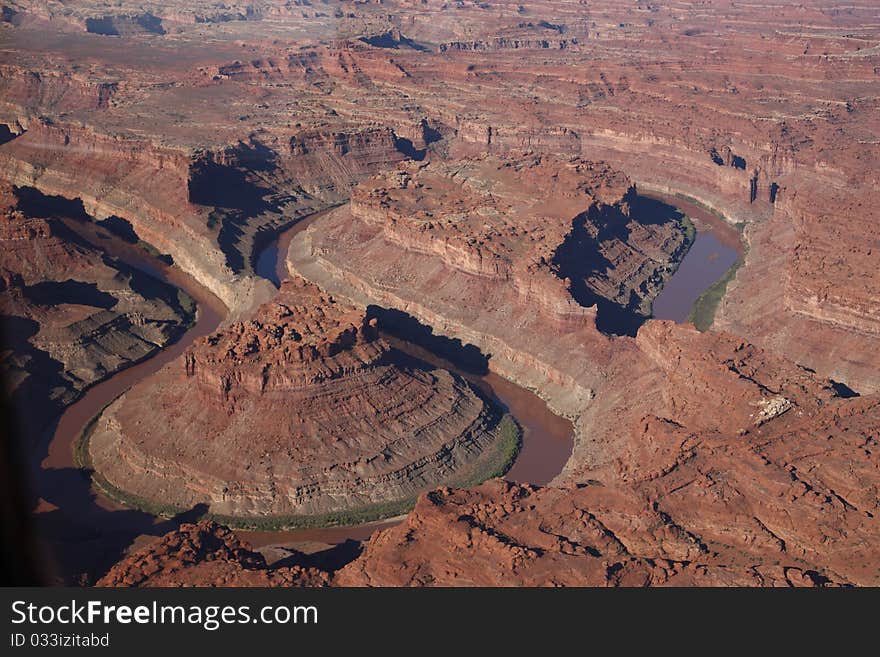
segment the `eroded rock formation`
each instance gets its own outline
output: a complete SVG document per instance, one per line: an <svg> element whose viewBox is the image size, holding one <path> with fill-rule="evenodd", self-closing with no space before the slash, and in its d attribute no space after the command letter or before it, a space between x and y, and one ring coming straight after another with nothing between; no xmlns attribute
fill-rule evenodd
<svg viewBox="0 0 880 657"><path fill-rule="evenodd" d="M91 211L114 188L106 208L121 215L238 310L267 297L268 291L249 275L252 238L262 228L273 229L287 216L343 200L351 183L403 156L500 153L521 149L607 160L639 185L687 194L746 224L745 237L757 254L743 266L718 312L718 324L863 392L876 391L877 303L875 219L877 111L871 88L878 66L871 1L862 0L840 13L813 1L794 6L773 1L764 9L729 3L704 8L599 2L589 5L549 0L522 4L387 2L375 5L335 1L322 8L271 3L228 3L222 10L202 1L174 5L128 1L109 6L17 1L8 3L2 29L15 53L5 55L0 120L16 134L33 128L32 148L25 152L26 135L0 149L0 167L9 178L43 187L48 193L82 197ZM198 153L220 154L241 148L263 154L260 165L243 172L269 206L251 217L238 208L186 207L181 180L190 180L186 165ZM116 152L130 140L155 164L135 173ZM99 167L60 147L66 133L78 147L115 153ZM301 168L285 161L316 133L322 145ZM127 27L121 37L87 33L89 20ZM47 31L57 35L51 46L31 35ZM41 119L49 117L55 136L46 136ZM305 184L298 183L303 170L316 172ZM833 352L823 347L830 341L846 344ZM95 51L93 61L69 55ZM169 213L184 227L161 218Z"/></svg>
<svg viewBox="0 0 880 657"><path fill-rule="evenodd" d="M854 0L841 9L820 1L680 4L550 0L518 3L417 0L294 2L88 2L6 0L0 25L0 177L82 202L94 217L122 216L136 232L222 297L236 321L217 339L130 395L142 399L120 423L146 421L154 439L166 425L183 427L203 407L202 427L216 430L160 449L196 462L213 436L248 435L229 428L236 416L266 419L256 432L271 450L282 446L272 416L295 420L297 409L279 408L273 394L312 379L338 389L385 366L367 356L375 341L305 361L277 351L275 330L288 330L277 306L252 318L251 309L274 292L253 274L253 251L271 232L305 214L354 198L294 241L289 262L328 294L408 314L443 335L479 349L494 371L537 392L577 426L573 457L552 486L539 490L513 483L431 493L402 527L377 535L362 556L337 577L340 583L876 583L876 393L880 388L880 282L878 258L878 33L874 0ZM634 213L631 187L687 195L742 227L747 256L718 304L710 333L648 321L637 330L609 330L602 311L621 310L638 325L682 246L681 234ZM145 474L161 460L111 460L153 495ZM274 497L268 464L255 461L261 505ZM405 372L392 381L412 380L411 393L428 374ZM187 477L221 500L222 486ZM33 223L27 239L42 244L44 228ZM371 391L380 410L391 398ZM146 419L147 400L163 412ZM112 412L135 406L123 398Z"/></svg>
<svg viewBox="0 0 880 657"><path fill-rule="evenodd" d="M404 501L441 482L478 479L501 441L500 412L485 403L463 380L451 373L404 362L376 333L375 320L367 321L363 311L335 300L302 280L285 282L277 298L264 304L253 319L233 325L199 341L179 360L149 380L134 386L103 412L90 437L89 450L96 471L114 487L152 503L184 508L207 502L214 513L246 517L352 512L380 504Z"/></svg>
<svg viewBox="0 0 880 657"><path fill-rule="evenodd" d="M777 586L877 585L876 547L879 530L876 457L880 402L876 397L841 399L812 374L733 338L693 332L671 324L650 322L639 333L647 352L679 375L655 379L666 404L618 408L601 446L616 453L607 463L569 473L564 482L544 489L497 479L470 490L443 488L422 495L414 511L400 525L375 533L360 556L332 576L334 586L381 586L570 585L609 586L704 585ZM138 567L138 557L121 569ZM718 389L731 392L728 398L720 399Z"/></svg>
<svg viewBox="0 0 880 657"><path fill-rule="evenodd" d="M116 565L98 582L97 586L152 587L204 586L321 586L326 584L328 575L314 569L297 566L268 568L263 556L238 539L232 531L213 522L204 522L197 524L185 524L154 543L137 551L124 561Z"/></svg>
<svg viewBox="0 0 880 657"><path fill-rule="evenodd" d="M0 222L0 276L2 296L3 364L5 391L14 403L26 434L36 440L37 432L50 423L56 413L80 395L89 386L162 348L182 332L193 312L185 295L179 296L177 290L110 257L76 235L54 216L29 216L17 209L18 201L10 187L3 186Z"/></svg>
<svg viewBox="0 0 880 657"><path fill-rule="evenodd" d="M566 160L545 156L507 159L495 157L419 165L411 164L368 181L355 188L349 210L352 218L407 252L438 256L449 267L466 274L509 283L528 302L547 303L552 310L569 304L560 279L579 303L587 307L599 300L615 305L619 310L648 315L651 301L687 246L682 226L671 217L646 217L632 211L633 204L644 205L626 176L604 164L574 159Z"/></svg>
<svg viewBox="0 0 880 657"><path fill-rule="evenodd" d="M343 569L334 582L341 585L761 585L877 584L876 547L878 532L875 458L880 417L878 399L836 400L815 411L786 413L759 429L694 432L672 420L649 416L628 436L626 449L617 459L614 471L601 480L583 478L577 486L539 489L498 481L470 490L440 490L424 495L404 524L374 535L362 556Z"/></svg>

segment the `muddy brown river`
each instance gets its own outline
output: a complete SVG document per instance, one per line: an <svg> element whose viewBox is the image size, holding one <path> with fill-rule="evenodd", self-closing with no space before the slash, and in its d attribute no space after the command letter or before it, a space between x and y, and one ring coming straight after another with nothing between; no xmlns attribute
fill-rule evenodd
<svg viewBox="0 0 880 657"><path fill-rule="evenodd" d="M188 293L197 303L197 321L174 343L145 360L119 372L91 388L61 415L33 477L38 499L36 521L54 552L56 571L66 581L73 583L78 572L100 573L132 547L138 547L198 516L196 511L165 519L122 506L93 490L89 476L74 466L73 444L91 419L122 392L178 358L194 340L216 330L226 313L219 299L187 274L92 223L68 219L68 226L110 255ZM540 485L550 482L562 469L573 448L573 428L569 421L554 414L538 396L492 373L473 375L415 344L385 334L394 347L433 366L446 368L467 379L477 389L512 414L523 428L522 448L507 478ZM699 233L693 247L655 303L655 316L683 321L700 292L720 277L741 254L736 230L698 206L674 199L674 203L693 220ZM238 531L240 536L265 553L270 562L284 557L290 547L312 553L331 552L353 541L364 541L375 531L401 521L397 518L354 526L267 532ZM255 261L255 272L277 285L287 277L286 253L292 239L322 213L316 213L281 232L260 253ZM671 204L672 199L660 196L660 200Z"/></svg>
<svg viewBox="0 0 880 657"><path fill-rule="evenodd" d="M676 271L653 302L653 316L658 319L665 319L680 322L688 321L695 302L706 289L723 277L732 266L743 258L743 246L740 234L735 227L703 207L685 200L656 194L643 194L649 197L674 206L690 219L697 231L694 242L684 257Z"/></svg>

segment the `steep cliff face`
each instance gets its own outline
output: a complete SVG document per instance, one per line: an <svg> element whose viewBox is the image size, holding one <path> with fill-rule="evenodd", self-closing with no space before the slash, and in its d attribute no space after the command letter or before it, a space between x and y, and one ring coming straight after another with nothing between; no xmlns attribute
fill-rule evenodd
<svg viewBox="0 0 880 657"><path fill-rule="evenodd" d="M56 125L48 122L32 122L24 135L5 145L0 153L0 168L5 178L15 185L33 187L48 195L81 200L87 214L99 220L117 216L126 219L140 238L173 258L174 262L195 277L231 307L240 307L254 291L255 281L241 281L238 291L233 283L233 274L224 264L221 251L212 244L206 211L188 202L186 182L189 174L189 158L186 150L160 146L144 139L113 137L87 128Z"/></svg>
<svg viewBox="0 0 880 657"><path fill-rule="evenodd" d="M724 213L731 221L749 224L745 235L757 251L778 248L772 275L760 257L748 258L718 315L721 326L864 391L877 390L877 377L868 364L876 349L877 291L869 259L876 251L870 199L877 185L875 159L876 101L851 92L876 77L878 54L859 38L834 36L830 25L869 12L867 3L852 7L853 15L829 17L817 4L797 9L775 4L771 19L732 5L684 14L673 5L642 12L602 2L588 20L557 3L546 3L542 18L561 29L560 37L578 37L579 47L558 53L551 47L533 55L527 48L517 52L446 50L441 62L421 62L402 53L397 59L427 95L433 93L432 76L484 91L504 85L504 93L476 109L437 107L436 112L451 127L450 152L498 153L526 147L539 152L568 152L605 160L627 172L638 185L691 196ZM483 38L519 24L510 15L479 26L466 7L422 23L408 6L399 11L411 21L407 34L469 34ZM719 29L721 19L747 16L749 25ZM796 27L804 14L824 27L805 33ZM584 53L593 53L583 66L571 65ZM784 245L776 237L789 229L795 230ZM832 351L823 347L829 340L846 346ZM691 68L695 58L706 63L698 73ZM627 44L628 59L618 56L620 44ZM833 102L818 89L835 89ZM780 80L768 85L768 75Z"/></svg>
<svg viewBox="0 0 880 657"><path fill-rule="evenodd" d="M141 37L151 38L195 29L202 25L235 22L258 22L269 19L300 18L311 15L326 16L325 12L310 10L310 5L302 0L280 3L273 1L255 2L251 0L221 3L205 0L170 4L166 2L131 0L81 3L74 6L60 0L9 0L4 6L3 21L17 25L46 27L67 32L110 37L134 38Z"/></svg>
<svg viewBox="0 0 880 657"><path fill-rule="evenodd" d="M339 574L335 582L342 585L762 585L824 585L838 583L875 585L877 520L876 469L862 450L872 453L877 449L878 403L877 398L831 402L812 412L791 412L745 434L688 431L675 421L648 416L618 461L618 478L584 483L572 488L533 489L501 481L462 491L439 490L422 497L414 512L399 526L374 535L362 555Z"/></svg>
<svg viewBox="0 0 880 657"><path fill-rule="evenodd" d="M89 449L96 472L111 485L146 502L181 508L207 502L214 513L246 517L353 512L375 505L400 502L443 481L467 481L479 477L503 441L499 413L477 396L463 380L447 372L407 363L376 335L375 321L367 322L363 313L319 292L313 285L301 281L284 283L278 297L262 306L255 317L200 340L182 359L125 393L102 414L90 438Z"/></svg>
<svg viewBox="0 0 880 657"><path fill-rule="evenodd" d="M4 342L3 367L9 395L18 409L26 434L35 438L38 431L87 387L118 370L155 352L180 334L192 316L188 304L182 304L176 290L103 254L99 249L83 241L52 216L28 216L14 208L17 201L7 186L0 224L0 274L4 299L2 305Z"/></svg>
<svg viewBox="0 0 880 657"><path fill-rule="evenodd" d="M609 339L598 327L615 334L639 323L638 309L650 300L684 248L684 227L668 216L664 222L644 221L630 209L640 201L626 177L603 164L546 157L511 159L490 158L413 166L364 182L353 194L351 206L322 217L292 243L287 264L328 290L368 304L404 311L443 334L479 348L495 371L537 392L555 410L571 418L578 418L613 371L612 363L626 364L636 349L631 341Z"/></svg>
<svg viewBox="0 0 880 657"><path fill-rule="evenodd" d="M246 312L254 303L269 297L271 286L254 276L252 265L258 235L270 233L298 218L344 200L352 184L368 173L401 160L404 156L397 148L393 132L385 127L361 130L297 133L285 139L252 140L223 148L190 152L138 138L113 137L91 129L34 121L25 134L7 144L0 153L0 171L13 184L38 188L45 194L82 200L86 211L97 219L119 216L128 220L139 237L173 258L174 262L219 296L235 315Z"/></svg>
<svg viewBox="0 0 880 657"><path fill-rule="evenodd" d="M321 129L306 129L256 137L222 148L197 151L193 157L187 184L190 202L208 211L207 225L212 232L229 268L238 274L250 274L256 250L262 245L264 236L273 234L296 219L339 203L348 197L352 186L366 175L393 165L406 157L397 147L396 136L390 128L376 126L340 125Z"/></svg>
<svg viewBox="0 0 880 657"><path fill-rule="evenodd" d="M476 271L455 250L430 247L444 237L473 227L474 205L462 200L463 211L440 180L411 177L403 171L396 179L401 185L370 191L368 198L382 211L364 214L360 190L355 193L350 213L340 212L316 223L290 246L289 263L328 289L362 300L406 311L448 335L478 346L489 357L489 368L537 389L553 408L576 420L577 435L573 455L555 484L567 487L594 480L610 486L633 479L663 476L689 459L688 448L681 453L646 440L656 430L664 433L670 445L688 442L691 435L708 442L717 438L736 445L800 416L816 417L836 396L831 383L779 356L731 335L701 332L667 322L647 321L635 338L606 338L589 323L576 321L526 296L527 310L518 310L525 301L510 290L509 279L525 249L509 236L517 231L493 232L487 252L506 266ZM470 170L465 177L472 188L497 190ZM357 266L369 253L370 261L394 263L384 270ZM486 230L499 220L490 212L482 213L490 219L475 224ZM522 276L543 276L541 268L525 269ZM435 231L442 237L417 240L416 235ZM709 463L722 454L713 447L706 457ZM402 200L411 194L419 201L412 208ZM752 482L756 501L764 484ZM492 286L492 279L503 282L503 293ZM592 223L598 236L607 223ZM720 515L737 512L721 504ZM516 199L515 193L505 192L504 200ZM414 242L418 259L408 254ZM519 180L525 196L535 198ZM774 506L767 514L783 513ZM543 235L542 246L553 241ZM481 240L472 240L474 252ZM851 573L836 580L847 581Z"/></svg>
<svg viewBox="0 0 880 657"><path fill-rule="evenodd" d="M716 327L747 336L756 343L811 367L837 381L845 383L859 392L869 393L878 391L876 359L872 346L877 339L877 284L873 274L878 245L876 238L859 227L869 211L865 206L873 197L873 192L860 192L852 200L841 198L842 190L827 185L824 190L811 188L811 194L794 191L778 202L776 212L770 221L746 231L750 247L750 256L732 284L716 315ZM839 199L835 205L827 201L833 194Z"/></svg>
<svg viewBox="0 0 880 657"><path fill-rule="evenodd" d="M648 414L632 426L616 425L626 448L601 480L589 472L567 486L540 488L497 480L469 489L441 488L422 495L413 511L400 525L374 533L359 556L332 576L331 584L342 586L587 586L795 586L876 585L877 531L876 467L872 464L880 425L880 401L876 397L847 400L826 398L814 382L803 381L796 387L821 394L768 418L742 418L746 431L734 430L738 423L694 431L674 420ZM151 547L121 562L102 582L109 585L160 584L169 580L161 567L163 550ZM200 583L219 565L186 555L173 581ZM690 374L719 378L711 372L727 362L720 353L717 359L685 359ZM238 565L224 582L231 585L252 582L255 576ZM747 344L734 349L719 344L721 352L734 353L754 350ZM756 392L780 374L753 384ZM274 576L260 573L261 581L272 586ZM676 396L679 386L672 382L667 393ZM732 405L741 413L748 405L734 401ZM736 379L743 373L730 372L720 378ZM278 568L278 578L287 577L288 568ZM684 396L704 391L702 384ZM685 336L664 336L676 342ZM177 541L174 532L164 541Z"/></svg>
<svg viewBox="0 0 880 657"><path fill-rule="evenodd" d="M651 301L687 247L684 228L671 216L647 216L645 205L625 176L602 163L546 157L492 158L423 165L413 164L361 184L352 195L351 216L364 225L364 233L372 231L406 252L432 256L463 274L496 282L509 281L525 303L544 303L550 311L565 314L573 299L584 308L599 303L599 327L613 333L622 328L603 315L647 314ZM631 212L637 202L639 213Z"/></svg>
<svg viewBox="0 0 880 657"><path fill-rule="evenodd" d="M629 451L619 460L616 480L590 481L572 487L536 488L497 480L466 490L439 489L423 495L404 523L373 535L362 554L333 577L333 585L351 586L591 585L596 586L716 585L759 586L825 586L841 584L876 585L875 553L877 522L876 469L862 457L877 448L878 399L834 400L814 412L783 415L748 434L691 433L671 421L649 416L629 440ZM158 560L146 550L117 566L103 583L118 585L166 581L162 570L144 566ZM193 559L178 570L177 581L203 582L200 570L213 567ZM224 580L230 584L252 582L247 574Z"/></svg>
<svg viewBox="0 0 880 657"><path fill-rule="evenodd" d="M460 51L548 50L577 50L579 43L578 36L570 35L568 26L562 23L555 24L545 20L536 20L523 20L494 29L486 30L482 38L467 40L454 40L439 44L439 52Z"/></svg>
<svg viewBox="0 0 880 657"><path fill-rule="evenodd" d="M407 157L427 163L365 183L349 208L332 213L294 243L290 262L326 290L408 313L445 335L478 347L493 369L536 391L577 423L577 445L557 488L488 487L478 492L444 492L421 504L426 533L388 538L342 581L362 582L503 581L456 567L463 555L448 546L448 536L480 542L483 530L510 534L534 561L512 561L488 540L474 561L516 582L621 583L872 583L876 474L870 466L876 428L875 399L836 400L829 377L865 394L878 390L877 141L880 123L875 87L880 64L874 0L853 0L836 12L818 0L763 5L541 1L533 4L404 0L322 6L234 1L80 3L8 0L0 24L7 46L0 71L0 170L6 179L81 200L96 218L119 214L139 233L220 294L239 319L273 291L251 275L253 250L275 229L347 197L352 184ZM312 385L339 386L340 396L380 407L399 392L345 393L345 386L381 370L361 341L335 355L279 354L264 331L290 323L273 312L257 327L237 323L220 343L239 364L206 347L159 382L170 387L163 407L150 392L120 423L140 421L149 398L155 436L165 422L190 427L190 411L175 416L178 397L204 409L204 434L247 435L246 428L226 429L234 417L293 417L289 408L264 401ZM715 316L720 336L646 322L633 340L604 325L603 304L641 316L682 245L673 232L637 221L629 186L690 196L743 226L748 251ZM568 170L549 167L540 155L605 161L628 177L611 181L607 200L571 185ZM571 518L595 507L625 548L580 535ZM158 460L137 455L124 466L145 479L168 476ZM481 170L474 160L494 161L526 150L535 165ZM427 373L389 377L391 388L403 381L417 403ZM543 513L575 548L547 545ZM182 449L196 461L207 443L199 437L162 450ZM481 505L494 509L499 521L459 519ZM453 382L428 382L450 399L468 395ZM259 463L260 476L259 505L276 493ZM42 243L44 227L31 225L26 239ZM428 542L440 544L438 565L428 562ZM334 364L344 351L361 355L338 367ZM220 446L234 453L245 441L238 438ZM173 473L202 487L200 474ZM544 206L523 204L523 197L548 199ZM515 496L538 510L520 513ZM321 422L341 436L335 416Z"/></svg>
<svg viewBox="0 0 880 657"><path fill-rule="evenodd" d="M874 138L877 102L865 87L877 76L878 56L867 40L844 27L870 23L871 3L857 2L845 13L829 14L814 2L797 9L777 3L767 15L733 4L690 13L675 5L642 9L602 1L584 15L581 7L551 0L521 15L516 6L497 7L491 18L475 3L448 6L403 2L347 7L340 19L308 8L233 4L223 10L193 2L174 10L156 4L124 3L109 13L19 1L8 31L20 53L6 78L6 124L18 132L41 114L61 123L81 122L121 134L134 123L149 141L216 153L258 135L279 161L291 153L322 153L289 165L306 183L269 184L275 194L297 198L266 216L243 218L237 208L219 210L211 229L213 265L191 256L191 271L223 281L226 301L242 308L267 296L247 275L254 231L274 230L284 219L342 199L340 180L363 159L340 155L358 134L371 135L378 116L396 145L414 156L501 153L519 149L607 160L638 184L694 197L748 227L745 235L756 247L775 238L769 217L796 231L779 257L776 276L766 276L758 259L747 260L717 316L721 325L865 392L877 389L876 374L865 364L877 348L877 283L871 276L873 205L849 199L870 198L876 183ZM159 36L100 38L100 61L73 65L60 46L39 54L26 37L38 26L23 19L50 20L62 30L82 31L85 19L150 13L175 30L174 39ZM199 25L221 20L224 30L212 57L199 48ZM845 340L847 365L821 348L824 336ZM397 151L374 145L387 139L375 135L364 153L384 153L385 167ZM150 52L155 71L143 72L136 63ZM310 134L325 142L317 151L306 146ZM799 28L807 15L816 27L806 34ZM255 20L266 33L258 39L251 24ZM313 180L308 172L330 169ZM207 252L193 244L190 255Z"/></svg>
<svg viewBox="0 0 880 657"><path fill-rule="evenodd" d="M72 72L45 70L32 70L25 66L10 63L0 65L0 88L3 98L0 102L0 120L9 123L23 122L26 126L31 112L67 112L81 110L95 110L108 108L118 88L118 81L112 78L101 81L90 76Z"/></svg>
<svg viewBox="0 0 880 657"><path fill-rule="evenodd" d="M285 284L281 295L263 308L257 316L248 321L234 324L222 331L201 340L185 353L185 373L204 393L206 400L215 403L221 398L230 403L229 413L234 411L237 400L255 395L281 395L349 376L356 376L376 366L388 350L379 339L375 320L367 321L362 312L336 303L331 297L319 294L314 287L298 280Z"/></svg>

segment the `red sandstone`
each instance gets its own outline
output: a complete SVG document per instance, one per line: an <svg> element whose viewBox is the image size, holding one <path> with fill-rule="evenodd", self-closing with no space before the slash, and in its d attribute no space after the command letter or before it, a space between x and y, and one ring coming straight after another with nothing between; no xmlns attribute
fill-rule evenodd
<svg viewBox="0 0 880 657"><path fill-rule="evenodd" d="M387 0L379 4L331 0L320 8L272 2L120 2L113 4L12 1L3 10L0 81L0 178L81 201L96 219L115 215L224 299L231 324L168 370L134 388L114 409L123 425L145 421L155 453L137 457L133 442L107 458L106 469L155 496L171 480L194 480L199 493L222 499L230 465L214 455L205 482L188 470L167 475L167 464L199 463L214 432L236 453L307 454L289 426L325 409L317 401L301 414L268 401L276 391L343 380L371 387L346 413L393 404L404 382L445 400L470 399L471 420L480 410L465 386L396 373L392 396L369 377L385 347L369 337L361 311L325 317L330 295L342 306L378 304L407 312L439 333L481 348L496 372L536 391L577 426L576 448L563 473L546 489L506 481L426 493L404 524L373 536L363 555L332 577L335 584L877 585L877 468L880 312L878 209L878 32L875 1L853 0L843 12L823 1L693 4L543 1L516 3ZM631 211L634 189L687 195L742 225L747 254L718 307L712 332L648 320L633 338L599 332L592 299L644 315L682 246L680 230L641 223ZM187 528L117 566L105 583L323 583L327 575L299 570L273 572L219 527ZM20 255L46 244L62 263L92 270L97 256L54 234L52 222L20 217L3 229L15 266L2 265L9 299L45 331L55 331L83 308L33 309L19 291L59 275L35 265L27 282ZM289 263L323 291L295 310L253 273L253 253L267 233L303 215L351 199L351 203L318 220L290 249ZM597 271L559 268L571 237L604 261ZM241 505L271 509L274 458L254 463L267 488ZM237 417L260 420L253 445L230 427ZM336 443L332 463L363 457L357 446ZM201 427L175 443L168 428L192 426ZM865 395L841 400L835 381ZM320 322L314 344L300 325ZM97 265L98 281L99 288L113 272ZM83 382L103 375L92 361ZM289 330L307 337L290 349ZM414 393L401 413L422 405Z"/></svg>

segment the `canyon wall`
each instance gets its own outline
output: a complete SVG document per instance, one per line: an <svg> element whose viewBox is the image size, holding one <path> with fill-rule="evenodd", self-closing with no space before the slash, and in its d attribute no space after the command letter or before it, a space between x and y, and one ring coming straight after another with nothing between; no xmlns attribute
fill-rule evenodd
<svg viewBox="0 0 880 657"><path fill-rule="evenodd" d="M34 442L56 413L83 393L87 387L131 364L149 356L179 336L194 313L185 294L179 296L177 290L103 253L100 249L82 239L49 213L26 214L18 209L18 200L9 187L3 187L0 223L0 268L3 296L2 310L4 391L16 406L24 435Z"/></svg>
<svg viewBox="0 0 880 657"><path fill-rule="evenodd" d="M228 333L152 381L192 397L189 405L169 396L151 419L159 457L118 458L108 448L106 468L132 468L115 481L137 481L151 495L166 452L199 461L206 436L176 443L160 436L166 425L190 426L190 415L211 399L211 422L230 427L234 415L261 417L274 388L305 385L301 360L280 360L291 374L274 378L249 342L262 346L286 320L252 313L274 290L252 272L254 255L274 231L313 211L353 200L317 221L294 241L287 261L306 278L372 312L401 310L443 335L477 346L495 371L535 391L576 423L577 443L565 470L547 490L497 482L476 490L443 490L424 497L405 527L377 535L363 556L338 576L339 583L876 584L874 470L880 305L877 216L880 53L875 2L854 0L843 9L818 1L708 4L543 1L517 3L386 0L381 3L186 2L70 3L8 0L0 24L0 176L16 185L81 201L95 218L118 217L223 298L230 310ZM680 259L687 238L669 222L640 222L634 192L653 189L694 198L743 228L746 260L728 284L708 334L645 319L650 301ZM256 496L239 495L231 508L273 508L267 461ZM144 383L138 412L117 403L113 420L138 424L157 399ZM418 371L395 378L441 388L448 399L471 394L458 382L435 382ZM320 382L341 392L365 370L351 364ZM212 480L181 505L209 492L222 502L222 484ZM285 425L274 438L286 447L297 430ZM243 446L243 429L229 430L233 450ZM375 385L365 406L390 398ZM581 189L577 176L609 183ZM27 238L39 244L43 229L35 226ZM117 437L128 455L140 448Z"/></svg>

